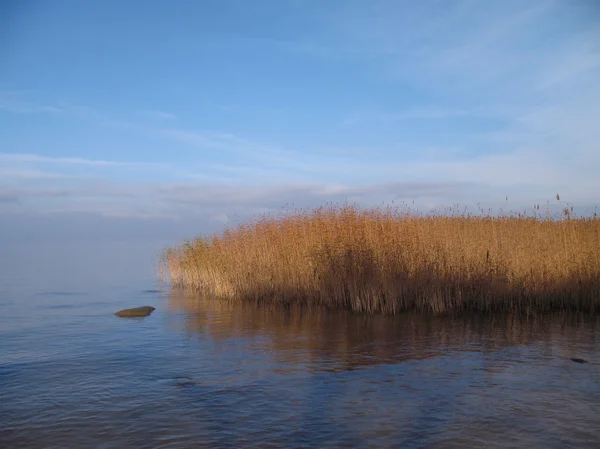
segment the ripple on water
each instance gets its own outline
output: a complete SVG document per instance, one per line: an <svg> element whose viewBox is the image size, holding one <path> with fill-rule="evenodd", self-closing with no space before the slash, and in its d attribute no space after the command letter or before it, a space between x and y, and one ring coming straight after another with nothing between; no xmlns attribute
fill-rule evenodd
<svg viewBox="0 0 600 449"><path fill-rule="evenodd" d="M344 447L443 447L597 447L597 431L600 427L599 345L597 321L559 317L526 321L509 318L431 318L409 315L395 317L365 316L316 309L292 310L225 303L175 293L161 303L147 320L134 323L111 319L106 303L72 310L58 324L38 323L37 328L11 328L8 356L0 361L3 412L0 442L1 447L258 447L271 441L283 446ZM587 364L572 363L573 356L587 359ZM64 304L58 296L54 304Z"/></svg>

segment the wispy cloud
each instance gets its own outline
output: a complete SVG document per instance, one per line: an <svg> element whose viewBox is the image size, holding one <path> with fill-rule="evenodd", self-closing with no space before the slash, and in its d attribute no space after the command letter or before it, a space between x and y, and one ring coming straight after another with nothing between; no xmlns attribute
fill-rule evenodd
<svg viewBox="0 0 600 449"><path fill-rule="evenodd" d="M36 179L40 180L49 179L62 179L65 175L59 173L55 173L42 170L38 170L29 168L5 167L0 166L0 174L5 182L10 179L31 180Z"/></svg>
<svg viewBox="0 0 600 449"><path fill-rule="evenodd" d="M588 4L542 0L483 3L471 0L448 2L418 2L408 5L392 1L339 1L320 7L317 21L312 14L295 16L297 28L248 37L242 30L235 38L216 33L203 48L226 53L227 71L248 67L243 82L231 89L232 79L219 80L223 67L177 66L181 61L171 54L174 73L188 69L174 96L162 73L141 87L130 73L131 90L120 98L109 86L105 92L94 84L80 89L88 107L70 103L57 92L0 92L0 107L21 125L7 140L0 155L0 203L10 211L98 214L107 217L170 217L225 222L232 217L279 209L284 205L317 206L327 201L355 201L366 204L405 200L431 207L463 202L495 201L508 195L514 208L551 197L558 191L575 204L599 203L600 135L597 124L600 108L600 16L585 13ZM50 115L62 125L51 140L45 133ZM35 121L41 135L29 137L21 131ZM169 94L147 89L162 84ZM100 152L105 142L116 144L105 153ZM209 83L195 84L204 75Z"/></svg>
<svg viewBox="0 0 600 449"><path fill-rule="evenodd" d="M31 99L32 95L31 92L26 91L6 90L0 90L0 110L17 114L51 114L53 115L65 113L65 108Z"/></svg>
<svg viewBox="0 0 600 449"><path fill-rule="evenodd" d="M124 215L128 209L140 215L170 216L174 219L194 215L216 215L221 216L236 213L246 216L266 210L276 211L286 204L293 204L297 207L316 207L328 201L341 202L347 201L368 204L376 204L383 198L389 200L428 198L442 198L464 192L473 186L468 184L453 182L448 183L400 182L375 185L355 186L336 184L292 184L241 186L190 183L133 185L82 182L78 184L60 187L18 188L0 189L0 197L21 203L25 212L32 204L38 212L59 211L83 211L107 216L116 214ZM35 200L48 200L42 204Z"/></svg>
<svg viewBox="0 0 600 449"><path fill-rule="evenodd" d="M555 58L548 62L540 74L537 90L548 90L554 87L576 82L587 76L596 77L600 71L600 46L596 43L600 41L600 33L597 29L586 33L577 34L559 47L556 52Z"/></svg>
<svg viewBox="0 0 600 449"><path fill-rule="evenodd" d="M19 196L14 193L9 191L4 191L0 190L0 203L11 203L18 202L19 198L17 197Z"/></svg>
<svg viewBox="0 0 600 449"><path fill-rule="evenodd" d="M163 111L157 110L141 109L136 111L138 115L144 118L155 120L173 120L178 119L176 115L170 112Z"/></svg>
<svg viewBox="0 0 600 449"><path fill-rule="evenodd" d="M335 61L334 57L363 62L373 69L371 73L373 77L404 81L448 97L450 93L466 95L469 101L480 101L512 94L512 101L519 101L514 96L520 91L530 94L537 88L547 88L577 77L598 67L599 20L589 19L598 10L592 5L587 18L584 6L550 0L535 0L524 4L518 1L509 1L491 5L465 0L433 4L428 2L407 6L396 2L386 2L384 7L378 1L366 6L363 2L337 4L322 19L327 25L314 41L300 40L279 43L281 48Z"/></svg>
<svg viewBox="0 0 600 449"><path fill-rule="evenodd" d="M0 189L0 196L4 195L13 198L16 200L28 199L37 198L55 198L66 197L70 196L72 192L71 191L63 189L43 188L41 189Z"/></svg>
<svg viewBox="0 0 600 449"><path fill-rule="evenodd" d="M221 152L238 156L243 159L254 161L254 163L278 167L280 169L303 169L310 168L300 159L298 151L250 140L232 133L197 131L184 130L171 128L172 129L161 129L154 131L155 134L190 145L196 146L205 150L216 150Z"/></svg>
<svg viewBox="0 0 600 449"><path fill-rule="evenodd" d="M28 102L11 101L0 98L0 109L10 112L14 113L27 114L35 113L56 114L60 114L65 112L63 108L47 105Z"/></svg>
<svg viewBox="0 0 600 449"><path fill-rule="evenodd" d="M469 115L480 116L481 112L474 110L469 110L465 108L452 108L437 106L424 106L395 112L383 112L375 110L358 112L351 114L342 121L343 125L349 126L361 123L367 123L380 122L389 123L414 120L435 120L469 116Z"/></svg>
<svg viewBox="0 0 600 449"><path fill-rule="evenodd" d="M80 165L96 167L163 167L167 164L160 163L136 162L101 160L91 159L76 157L53 157L34 154L16 153L0 153L0 164L21 164L26 163L52 165Z"/></svg>

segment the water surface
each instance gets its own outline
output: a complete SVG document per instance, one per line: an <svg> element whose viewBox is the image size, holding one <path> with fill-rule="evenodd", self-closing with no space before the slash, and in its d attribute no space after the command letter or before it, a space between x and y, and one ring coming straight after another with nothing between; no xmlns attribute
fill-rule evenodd
<svg viewBox="0 0 600 449"><path fill-rule="evenodd" d="M155 282L155 257L162 245L116 243L96 245L15 245L0 252L0 447L367 447L599 447L600 411L600 333L597 320L569 315L523 321L512 318L426 318L421 316L371 317L316 309L300 310L233 304L166 290ZM120 308L151 304L158 310L144 319L119 319L112 314ZM573 363L571 357L585 358L589 364Z"/></svg>

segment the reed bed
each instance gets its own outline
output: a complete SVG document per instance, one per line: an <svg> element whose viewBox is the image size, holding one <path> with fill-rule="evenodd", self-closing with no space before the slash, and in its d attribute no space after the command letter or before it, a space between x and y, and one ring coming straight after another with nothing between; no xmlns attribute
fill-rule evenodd
<svg viewBox="0 0 600 449"><path fill-rule="evenodd" d="M600 310L600 220L596 218L573 218L567 215L562 219L516 216L505 217L435 214L423 215L386 208L364 210L350 205L302 211L277 217L269 216L232 228L212 237L201 237L163 253L163 267L172 287L196 290L214 297L235 300L249 300L267 303L302 304L350 309L357 312L395 314L402 311L415 310L434 313L503 311L524 314L562 310L596 313Z"/></svg>

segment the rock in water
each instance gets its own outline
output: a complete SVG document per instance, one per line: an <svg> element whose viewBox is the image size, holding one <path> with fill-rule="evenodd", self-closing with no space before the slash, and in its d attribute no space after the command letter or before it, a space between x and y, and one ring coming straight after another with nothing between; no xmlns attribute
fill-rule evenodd
<svg viewBox="0 0 600 449"><path fill-rule="evenodd" d="M124 309L115 313L116 316L121 317L144 317L149 315L156 309L151 306L144 306L140 307L127 309Z"/></svg>
<svg viewBox="0 0 600 449"><path fill-rule="evenodd" d="M571 358L570 360L576 363L585 364L583 363L588 363L587 361L581 358Z"/></svg>

